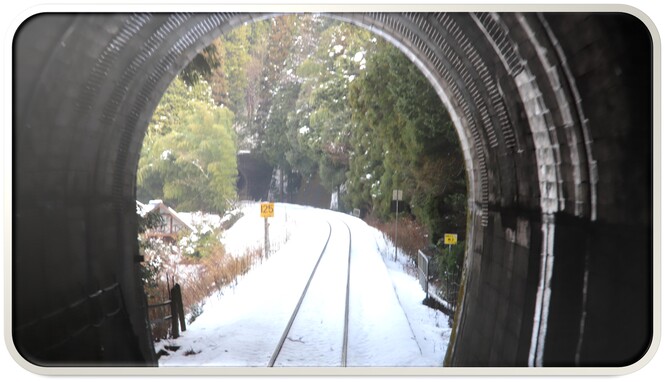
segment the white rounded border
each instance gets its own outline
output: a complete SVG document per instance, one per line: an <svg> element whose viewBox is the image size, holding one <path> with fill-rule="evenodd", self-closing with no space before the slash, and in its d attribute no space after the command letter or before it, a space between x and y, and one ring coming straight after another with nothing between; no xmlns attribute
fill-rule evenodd
<svg viewBox="0 0 665 382"><path fill-rule="evenodd" d="M250 4L242 4L237 1L222 1L200 0L193 4L174 2L145 1L139 4L93 3L77 0L65 4L52 1L25 0L3 7L0 17L3 35L2 96L3 101L2 155L1 163L3 186L0 226L4 251L4 269L3 296L4 308L3 322L6 349L0 357L5 372L22 380L42 379L44 375L136 376L149 375L249 375L257 378L261 375L281 376L292 375L330 375L343 378L347 375L423 376L430 375L456 376L460 375L495 376L521 375L538 376L560 376L621 375L621 379L641 380L645 377L662 376L663 354L658 352L662 329L661 280L662 270L660 233L665 234L661 222L661 210L663 157L660 152L663 137L660 131L662 119L662 74L661 41L655 24L665 26L665 18L658 3L645 0L628 0L620 4L595 3L565 4L539 3L535 1L504 4L490 0L479 4L448 4L436 1L419 1L417 5L404 2L364 0L362 4L337 1L318 1L314 4L306 1L290 1L287 5L278 1L265 0ZM654 213L653 301L654 321L653 342L645 355L634 364L621 368L451 368L447 369L397 368L375 368L345 372L335 369L290 369L285 371L247 368L185 368L181 369L105 368L41 368L28 363L16 351L11 340L11 288L12 158L12 40L21 23L36 14L46 12L118 12L151 11L169 12L179 10L195 12L226 11L252 12L263 11L396 11L400 10L417 11L551 11L617 11L632 14L641 20L650 31L654 45L654 113L653 117Z"/></svg>

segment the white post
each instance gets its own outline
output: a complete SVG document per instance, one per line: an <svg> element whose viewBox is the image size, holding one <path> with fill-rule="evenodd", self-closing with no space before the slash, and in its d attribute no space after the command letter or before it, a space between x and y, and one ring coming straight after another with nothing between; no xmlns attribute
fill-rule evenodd
<svg viewBox="0 0 665 382"><path fill-rule="evenodd" d="M395 206L395 259L393 260L397 261L397 215L399 212L399 199L398 199L394 202L396 203Z"/></svg>

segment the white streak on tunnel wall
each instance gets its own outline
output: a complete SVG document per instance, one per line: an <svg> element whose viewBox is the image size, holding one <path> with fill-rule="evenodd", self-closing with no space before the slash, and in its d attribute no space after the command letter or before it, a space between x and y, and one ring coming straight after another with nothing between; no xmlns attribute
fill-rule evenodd
<svg viewBox="0 0 665 382"><path fill-rule="evenodd" d="M524 95L527 95L525 106L536 146L536 151L539 173L539 181L541 193L541 204L545 213L552 213L565 208L560 166L561 162L560 148L551 110L547 106L535 75L531 74L527 67L521 74L515 77L518 82L519 90L524 103ZM541 64L549 76L553 76L551 66L545 60L546 47L541 46L523 15L519 14L516 17L525 31L539 58ZM522 77L526 72L530 75ZM544 173L544 177L540 177L540 173ZM545 78L551 80L553 78Z"/></svg>
<svg viewBox="0 0 665 382"><path fill-rule="evenodd" d="M574 179L574 212L575 216L582 217L588 212L592 221L596 219L596 208L597 200L596 189L597 177L596 164L591 151L591 142L587 121L582 110L580 97L572 75L568 67L564 53L542 14L538 14L538 18L541 24L546 31L550 42L556 48L551 52L543 48L536 49L540 61L547 73L547 78L556 96L557 106L563 125L561 129L565 133ZM585 257L585 267L582 296L582 313L580 319L578 344L576 348L575 363L579 363L585 328L589 265L588 252ZM528 32L531 43L535 46L539 46L537 39L524 17L518 17L521 24ZM573 109L577 112L580 119L582 135L578 136L573 116ZM562 84L566 80L574 97L575 103L569 103L569 99ZM583 141L586 154L578 149L578 141ZM589 175L583 174L582 167L585 163L585 159L588 166ZM590 202L584 188L585 183L589 185ZM565 204L563 192L560 196L562 209ZM559 65L551 62L549 56L554 56ZM586 205L590 205L589 211L585 211ZM551 280L551 270L547 275ZM560 67L562 76L558 75ZM542 349L538 353L542 355ZM542 365L542 359L538 362ZM539 348L541 343L539 337Z"/></svg>
<svg viewBox="0 0 665 382"><path fill-rule="evenodd" d="M588 177L590 198L590 220L595 221L597 217L597 190L598 176L597 161L594 159L592 150L593 142L589 128L589 122L585 115L582 106L582 100L574 78L561 45L542 14L538 14L538 17L551 42L558 57L559 65L563 72L575 102L575 107L580 123L581 130L586 152L586 159L589 173Z"/></svg>
<svg viewBox="0 0 665 382"><path fill-rule="evenodd" d="M555 223L553 215L543 215L542 234L543 232L543 255L541 259L541 275L538 286L535 309L534 322L528 365L532 367L542 367L549 313L549 308L551 296L551 284L554 261L553 245L554 241Z"/></svg>
<svg viewBox="0 0 665 382"><path fill-rule="evenodd" d="M582 303L582 313L580 318L579 333L578 342L576 346L575 363L578 367L580 365L583 342L586 324L587 310L588 290L589 268L589 260L588 250L585 259L585 269L583 282Z"/></svg>
<svg viewBox="0 0 665 382"><path fill-rule="evenodd" d="M528 119L536 154L537 172L539 182L541 211L543 215L541 228L543 235L541 255L541 267L536 297L533 329L528 362L529 366L542 366L551 295L551 283L554 258L553 246L555 229L553 214L565 207L563 184L560 174L561 155L552 116L547 107L535 77L526 65L515 66L507 59L506 52L517 57L517 62L527 63L520 57L518 47L506 45L506 41L495 42L495 38L506 38L509 30L495 13L490 16L504 34L491 34L475 14L473 18L479 28L484 34L502 62L506 71L512 74ZM548 80L559 83L558 74L546 60L546 49L540 45L523 15L518 14L516 17L536 50L544 67L548 69ZM563 117L564 121L570 121L569 115Z"/></svg>
<svg viewBox="0 0 665 382"><path fill-rule="evenodd" d="M575 106L578 117L580 121L582 135L586 151L586 159L588 167L589 177L588 182L590 189L590 220L595 221L597 217L597 190L598 176L597 161L594 159L592 150L593 140L590 133L588 120L585 116L582 106L582 101L574 77L568 64L563 49L548 23L542 14L537 15L549 39L553 46L575 102ZM575 363L579 366L586 324L588 292L589 270L589 251L587 250L585 257L585 265L582 296L582 313L580 318L579 335L575 356ZM580 185L584 180L579 180Z"/></svg>
<svg viewBox="0 0 665 382"><path fill-rule="evenodd" d="M550 295L550 286L547 280L551 279L552 267L547 265L554 262L552 251L554 235L554 225L546 220L558 210L557 166L547 123L544 117L545 112L543 99L534 77L527 68L515 77L515 80L527 114L535 148L540 190L540 202L543 215L542 229L543 233L543 245L541 255L541 267L540 278L536 300L536 306L529 359L529 366L542 366L542 353L544 346L548 318Z"/></svg>
<svg viewBox="0 0 665 382"><path fill-rule="evenodd" d="M527 115L535 147L540 191L540 202L543 219L542 225L543 239L541 255L541 269L536 300L536 304L529 357L529 366L542 366L548 320L551 291L551 282L554 258L553 249L555 228L553 218L553 214L559 210L559 165L556 159L557 155L558 144L552 141L549 131L554 129L548 122L552 118L546 118L549 114L541 92L534 76L528 67L514 78Z"/></svg>

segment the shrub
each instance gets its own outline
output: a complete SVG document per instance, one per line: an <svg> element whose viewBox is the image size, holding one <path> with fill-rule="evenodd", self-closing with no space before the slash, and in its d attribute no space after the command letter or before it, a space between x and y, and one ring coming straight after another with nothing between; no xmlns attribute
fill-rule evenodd
<svg viewBox="0 0 665 382"><path fill-rule="evenodd" d="M427 231L425 227L416 220L408 216L400 216L397 222L397 236L395 236L395 221L383 222L374 217L370 216L365 221L370 225L384 233L387 237L408 255L414 263L417 261L418 250L426 247L429 242Z"/></svg>
<svg viewBox="0 0 665 382"><path fill-rule="evenodd" d="M439 295L452 304L456 303L457 296L460 286L461 273L465 246L464 241L459 241L456 245L448 246L440 246L433 249L434 256L431 265L433 267L432 272L435 272L435 279L432 281L437 287Z"/></svg>

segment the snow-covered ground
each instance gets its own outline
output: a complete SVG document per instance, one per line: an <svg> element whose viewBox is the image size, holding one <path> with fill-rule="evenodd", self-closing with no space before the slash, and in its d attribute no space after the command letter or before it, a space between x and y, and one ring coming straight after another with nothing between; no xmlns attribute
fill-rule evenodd
<svg viewBox="0 0 665 382"><path fill-rule="evenodd" d="M159 358L161 367L188 366L267 366L329 235L330 241L303 304L304 313L294 321L293 328L285 342L285 350L274 365L303 366L338 366L341 337L339 329L344 315L344 301L349 229L351 234L350 288L348 366L386 367L399 366L437 367L442 365L450 334L447 315L422 305L425 296L416 278L408 274L404 268L411 262L398 251L397 263L393 261L394 248L380 232L354 217L331 211L293 205L276 203L275 217L270 219L271 255L239 279L236 285L226 287L206 300L201 314L178 339L163 340L155 345L157 351L174 346L179 348ZM259 204L247 204L242 207L244 215L224 236L223 241L229 252L239 255L248 247L255 248L263 243L264 220L259 217Z"/></svg>

